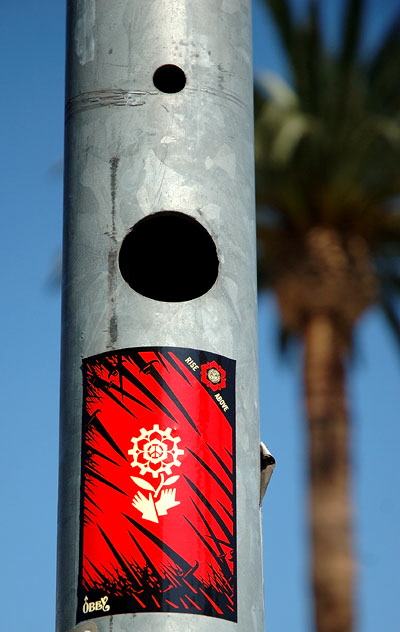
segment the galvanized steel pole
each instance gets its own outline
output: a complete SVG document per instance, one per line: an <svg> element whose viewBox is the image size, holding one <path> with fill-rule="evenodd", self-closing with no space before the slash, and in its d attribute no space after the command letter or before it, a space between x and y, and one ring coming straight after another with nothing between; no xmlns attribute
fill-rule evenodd
<svg viewBox="0 0 400 632"><path fill-rule="evenodd" d="M57 632L151 632L155 631L258 632L264 631L259 501L260 471L256 334L256 286L250 0L68 0L64 258L57 619Z"/></svg>

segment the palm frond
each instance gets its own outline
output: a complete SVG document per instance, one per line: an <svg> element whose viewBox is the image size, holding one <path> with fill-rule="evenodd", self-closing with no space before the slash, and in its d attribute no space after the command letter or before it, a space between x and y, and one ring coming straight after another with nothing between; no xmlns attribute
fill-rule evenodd
<svg viewBox="0 0 400 632"><path fill-rule="evenodd" d="M258 84L257 79L256 79L254 83L253 96L254 118L256 121L259 116L261 112L263 106L265 102L265 94L263 94Z"/></svg>
<svg viewBox="0 0 400 632"><path fill-rule="evenodd" d="M398 112L400 105L400 88L398 78L398 61L400 57L400 13L393 23L385 38L383 38L380 46L368 65L368 76L370 84L369 95L369 105L378 112L386 113L392 115Z"/></svg>
<svg viewBox="0 0 400 632"><path fill-rule="evenodd" d="M274 72L266 70L258 75L255 80L256 88L257 86L258 98L262 99L262 104L268 108L270 103L283 109L288 110L298 107L299 103L299 98L295 91L286 80ZM262 110L258 110L259 114Z"/></svg>
<svg viewBox="0 0 400 632"><path fill-rule="evenodd" d="M342 71L347 73L349 69L353 66L358 57L362 27L362 20L364 13L365 5L364 0L349 0L345 8L346 12L343 30L343 40L341 49L339 55L339 65Z"/></svg>
<svg viewBox="0 0 400 632"><path fill-rule="evenodd" d="M274 21L278 29L279 34L287 52L291 57L294 35L294 24L288 0L264 0L264 2L267 6L272 14Z"/></svg>
<svg viewBox="0 0 400 632"><path fill-rule="evenodd" d="M297 80L300 85L300 76L304 76L303 89L303 98L307 111L315 115L319 112L321 104L322 73L323 57L322 38L319 11L319 6L317 0L310 0L307 22L302 31L296 52L297 58L296 71L297 69Z"/></svg>
<svg viewBox="0 0 400 632"><path fill-rule="evenodd" d="M310 37L309 27L303 25L300 27L294 22L289 0L264 0L272 15L293 72L293 82L296 90L303 102L309 104L311 95L310 86L310 50L309 52L311 39L314 44L318 39L314 36L313 40Z"/></svg>

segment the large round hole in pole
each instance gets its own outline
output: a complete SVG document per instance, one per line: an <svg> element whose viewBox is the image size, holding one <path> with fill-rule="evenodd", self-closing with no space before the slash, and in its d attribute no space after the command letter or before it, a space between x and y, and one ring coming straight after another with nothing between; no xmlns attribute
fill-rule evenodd
<svg viewBox="0 0 400 632"><path fill-rule="evenodd" d="M185 87L186 81L186 77L184 71L178 66L171 64L167 64L159 67L153 74L153 82L155 87L162 92L170 94L180 92Z"/></svg>
<svg viewBox="0 0 400 632"><path fill-rule="evenodd" d="M122 276L132 289L144 296L158 301L171 302L188 301L199 297L209 291L217 279L219 264L215 244L209 233L198 221L183 213L171 211L164 211L147 216L138 222L126 236L121 247L119 257L119 265Z"/></svg>

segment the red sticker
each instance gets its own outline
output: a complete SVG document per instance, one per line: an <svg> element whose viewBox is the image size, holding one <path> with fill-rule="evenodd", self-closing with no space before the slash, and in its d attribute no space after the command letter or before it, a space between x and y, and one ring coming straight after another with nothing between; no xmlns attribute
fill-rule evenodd
<svg viewBox="0 0 400 632"><path fill-rule="evenodd" d="M83 413L80 562L77 622L96 617L121 613L162 612L199 614L237 621L236 562L235 442L235 362L222 356L192 349L153 347L109 352L86 359L83 364Z"/></svg>

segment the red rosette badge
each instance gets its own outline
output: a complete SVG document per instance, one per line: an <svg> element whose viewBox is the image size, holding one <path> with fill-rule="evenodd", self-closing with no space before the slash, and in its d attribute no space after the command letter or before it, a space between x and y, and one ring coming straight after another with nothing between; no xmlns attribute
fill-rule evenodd
<svg viewBox="0 0 400 632"><path fill-rule="evenodd" d="M209 388L214 392L219 391L226 387L226 372L216 361L212 361L201 365L201 381Z"/></svg>

